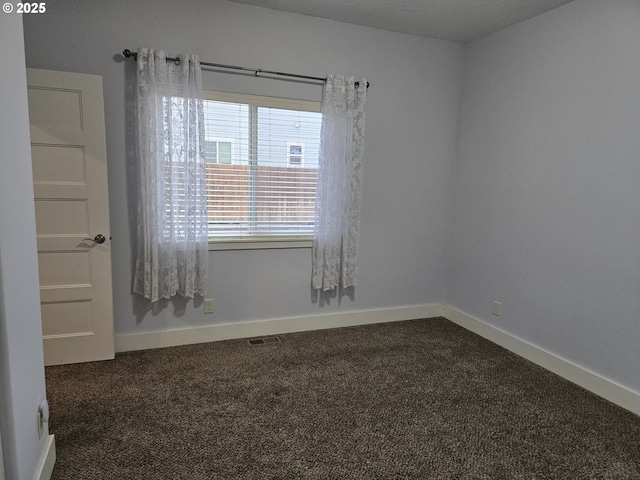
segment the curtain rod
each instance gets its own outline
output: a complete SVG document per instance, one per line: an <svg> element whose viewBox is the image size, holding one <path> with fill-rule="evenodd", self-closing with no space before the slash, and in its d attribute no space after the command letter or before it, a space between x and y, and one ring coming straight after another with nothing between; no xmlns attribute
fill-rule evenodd
<svg viewBox="0 0 640 480"><path fill-rule="evenodd" d="M220 64L200 61L200 64L206 66L252 72L257 77L262 73L308 80L318 81L326 83L327 79L326 77L319 77L296 74L281 72L259 69L250 68L232 65ZM123 52L124 57L128 58L132 57L137 60L137 53L125 48ZM166 57L167 61L179 62L179 59L174 57ZM356 89L359 85L359 82L355 82ZM369 87L369 82L367 82L367 90Z"/></svg>

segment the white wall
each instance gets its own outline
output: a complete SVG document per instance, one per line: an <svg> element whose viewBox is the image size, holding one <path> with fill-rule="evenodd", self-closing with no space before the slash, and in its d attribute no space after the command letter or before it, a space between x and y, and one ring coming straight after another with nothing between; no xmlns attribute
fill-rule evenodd
<svg viewBox="0 0 640 480"><path fill-rule="evenodd" d="M0 160L3 172L0 176L0 277L0 427L2 434L3 459L6 477L12 480L32 480L45 449L48 434L38 439L36 416L41 401L45 399L45 388L40 309L31 159L30 154L26 79L22 22L19 15L1 14L0 19L0 44L8 47L0 49L0 64L4 66L0 80L0 110L4 118L0 125Z"/></svg>
<svg viewBox="0 0 640 480"><path fill-rule="evenodd" d="M104 80L113 262L116 335L253 320L438 303L443 302L450 198L450 183L455 152L455 138L464 48L459 44L394 33L222 1L200 0L185 4L171 0L130 2L122 0L103 2L65 0L48 4L46 15L32 15L24 20L28 66L102 75ZM210 252L210 296L216 300L216 314L204 315L201 308L178 302L158 313L146 312L145 303L131 295L133 196L128 170L133 166L130 110L133 63L119 56L124 48L135 49L140 46L164 49L170 53L195 52L203 60L321 76L334 72L368 78L371 84L368 96L359 282L354 298L332 299L329 304L313 301L310 286L310 249ZM218 73L204 73L204 82L208 88L319 100L322 87Z"/></svg>
<svg viewBox="0 0 640 480"><path fill-rule="evenodd" d="M636 392L640 392L640 349L637 344L640 337L640 185L640 3L636 0L580 0L471 43L467 47L455 177L455 200L446 302L468 314ZM502 301L502 316L492 316L492 301Z"/></svg>

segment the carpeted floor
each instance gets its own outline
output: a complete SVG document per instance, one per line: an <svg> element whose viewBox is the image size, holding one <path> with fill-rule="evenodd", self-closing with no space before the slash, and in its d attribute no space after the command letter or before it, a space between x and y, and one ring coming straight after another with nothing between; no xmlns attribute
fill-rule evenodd
<svg viewBox="0 0 640 480"><path fill-rule="evenodd" d="M640 417L627 412L443 319L431 319L281 335L281 343L253 346L238 340L121 354L113 361L46 368L51 415L50 430L56 437L57 459L53 480L284 479L640 479Z"/></svg>

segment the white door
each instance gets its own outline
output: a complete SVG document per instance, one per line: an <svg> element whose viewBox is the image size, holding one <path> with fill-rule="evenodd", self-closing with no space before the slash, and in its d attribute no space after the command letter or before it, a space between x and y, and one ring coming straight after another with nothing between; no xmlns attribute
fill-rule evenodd
<svg viewBox="0 0 640 480"><path fill-rule="evenodd" d="M113 317L107 175L102 80L99 76L43 70L27 69L34 188L45 365L52 365L110 359L114 358Z"/></svg>

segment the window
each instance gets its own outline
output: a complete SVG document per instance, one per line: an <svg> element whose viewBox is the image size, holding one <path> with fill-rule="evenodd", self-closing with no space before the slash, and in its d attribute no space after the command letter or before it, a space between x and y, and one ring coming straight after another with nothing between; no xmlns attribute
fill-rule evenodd
<svg viewBox="0 0 640 480"><path fill-rule="evenodd" d="M299 167L303 165L304 151L304 144L295 143L287 142L287 164L290 166Z"/></svg>
<svg viewBox="0 0 640 480"><path fill-rule="evenodd" d="M321 119L320 103L276 98L205 91L204 96L208 204L209 238L212 245L233 243L310 240L314 230L316 188Z"/></svg>
<svg viewBox="0 0 640 480"><path fill-rule="evenodd" d="M233 139L221 139L215 138L209 139L205 136L206 140L205 141L205 158L207 163L231 164L233 156Z"/></svg>

